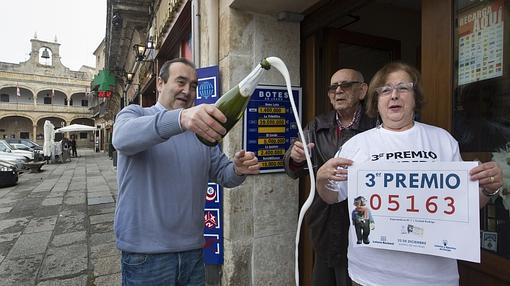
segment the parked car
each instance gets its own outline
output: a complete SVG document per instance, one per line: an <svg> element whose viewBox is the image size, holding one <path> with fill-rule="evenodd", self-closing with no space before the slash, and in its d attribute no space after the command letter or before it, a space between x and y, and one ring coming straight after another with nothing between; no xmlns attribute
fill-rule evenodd
<svg viewBox="0 0 510 286"><path fill-rule="evenodd" d="M11 145L4 140L0 140L0 151L19 154L25 156L31 160L35 159L34 158L34 152L14 149Z"/></svg>
<svg viewBox="0 0 510 286"><path fill-rule="evenodd" d="M34 153L34 161L43 161L44 159L43 151L41 150L34 149L23 144L19 143L11 143L9 144L17 150L20 150L29 151Z"/></svg>
<svg viewBox="0 0 510 286"><path fill-rule="evenodd" d="M18 143L23 144L35 150L43 150L43 147L35 142L29 139L23 139L7 138L9 139L4 139L9 143Z"/></svg>
<svg viewBox="0 0 510 286"><path fill-rule="evenodd" d="M11 163L1 160L0 161L0 187L3 187L15 185L18 181L18 172L15 166L14 167Z"/></svg>
<svg viewBox="0 0 510 286"><path fill-rule="evenodd" d="M24 165L27 161L28 163L28 158L22 155L17 154L13 153L4 152L0 151L0 160L2 161L6 161L10 163L15 165L18 171L22 171L24 169Z"/></svg>
<svg viewBox="0 0 510 286"><path fill-rule="evenodd" d="M23 150L33 152L34 150L34 149L24 144L20 143L9 143L11 146L18 150Z"/></svg>

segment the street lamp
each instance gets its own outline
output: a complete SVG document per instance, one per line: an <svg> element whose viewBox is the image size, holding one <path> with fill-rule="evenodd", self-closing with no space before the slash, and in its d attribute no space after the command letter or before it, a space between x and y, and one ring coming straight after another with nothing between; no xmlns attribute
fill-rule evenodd
<svg viewBox="0 0 510 286"><path fill-rule="evenodd" d="M126 73L126 82L129 84L131 84L133 80L134 76L134 73L130 72L128 73Z"/></svg>
<svg viewBox="0 0 510 286"><path fill-rule="evenodd" d="M135 43L134 48L136 55L136 60L139 61L143 61L145 59L145 55L146 47L145 45L136 44Z"/></svg>
<svg viewBox="0 0 510 286"><path fill-rule="evenodd" d="M133 47L135 51L136 57L136 61L140 62L145 61L153 61L151 60L145 60L147 50L150 50L154 49L154 44L152 40L149 40L146 45L135 44Z"/></svg>
<svg viewBox="0 0 510 286"><path fill-rule="evenodd" d="M154 42L152 38L153 37L149 37L149 40L147 42L147 49L154 49Z"/></svg>

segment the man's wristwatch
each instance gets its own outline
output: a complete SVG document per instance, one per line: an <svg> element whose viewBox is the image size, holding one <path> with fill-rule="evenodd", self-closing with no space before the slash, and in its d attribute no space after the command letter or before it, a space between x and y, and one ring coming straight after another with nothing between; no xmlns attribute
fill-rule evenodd
<svg viewBox="0 0 510 286"><path fill-rule="evenodd" d="M483 188L482 187L482 192L485 196L490 197L496 196L500 192L503 190L503 186L500 187L496 190L493 192L492 193L487 191L487 189Z"/></svg>

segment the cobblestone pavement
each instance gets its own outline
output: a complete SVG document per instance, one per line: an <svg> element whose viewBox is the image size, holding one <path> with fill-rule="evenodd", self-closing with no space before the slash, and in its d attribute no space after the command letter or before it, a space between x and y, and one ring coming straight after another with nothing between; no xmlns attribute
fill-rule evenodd
<svg viewBox="0 0 510 286"><path fill-rule="evenodd" d="M117 188L114 169L111 161L105 153L97 153L90 150L78 150L80 157L72 158L71 162L44 165L40 173L22 173L16 186L0 188L0 285L27 285L48 286L73 285L120 285L120 255L115 246L115 240L113 232L113 220Z"/></svg>

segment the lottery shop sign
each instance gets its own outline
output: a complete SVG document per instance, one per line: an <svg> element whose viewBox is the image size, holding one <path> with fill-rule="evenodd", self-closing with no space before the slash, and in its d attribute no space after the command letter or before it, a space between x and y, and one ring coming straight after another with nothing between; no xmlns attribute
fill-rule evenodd
<svg viewBox="0 0 510 286"><path fill-rule="evenodd" d="M380 163L368 162L354 165L348 171L348 199L351 218L350 241L357 247L368 247L419 253L477 262L480 262L479 207L479 184L470 180L469 171L476 166L477 162L395 163Z"/></svg>

